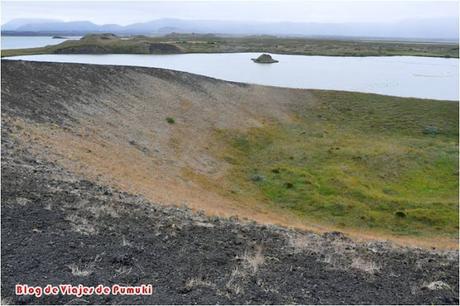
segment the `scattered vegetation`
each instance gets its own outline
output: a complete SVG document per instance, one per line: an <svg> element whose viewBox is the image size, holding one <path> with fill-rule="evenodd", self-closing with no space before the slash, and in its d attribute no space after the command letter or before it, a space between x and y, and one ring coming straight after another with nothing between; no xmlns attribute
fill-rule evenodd
<svg viewBox="0 0 460 306"><path fill-rule="evenodd" d="M171 117L167 117L166 119L167 123L171 124L175 124L175 119Z"/></svg>
<svg viewBox="0 0 460 306"><path fill-rule="evenodd" d="M377 264L372 261L363 259L358 257L354 258L353 258L351 266L352 268L357 269L370 274L374 274L376 272L380 269Z"/></svg>
<svg viewBox="0 0 460 306"><path fill-rule="evenodd" d="M289 122L268 124L261 128L256 128L244 133L226 130L218 130L218 138L224 143L225 149L218 154L232 166L227 175L232 196L242 199L253 199L288 210L308 220L320 221L340 228L351 227L403 235L445 235L456 238L458 228L458 103L400 98L357 93L312 91L316 103L299 107L293 111L299 115ZM426 133L426 126L437 127L435 132Z"/></svg>
<svg viewBox="0 0 460 306"><path fill-rule="evenodd" d="M66 221L70 221L70 225L74 231L80 233L84 235L93 235L97 233L97 231L94 225L87 219L83 217L81 217L76 214L73 214L66 217Z"/></svg>
<svg viewBox="0 0 460 306"><path fill-rule="evenodd" d="M93 269L89 269L83 268L85 269L81 269L75 264L73 264L68 266L71 270L72 275L81 277L85 277L90 275L93 273Z"/></svg>
<svg viewBox="0 0 460 306"><path fill-rule="evenodd" d="M191 290L198 287L207 287L214 288L215 286L214 284L209 281L205 280L201 278L191 278L187 280L185 284L185 288L188 290Z"/></svg>
<svg viewBox="0 0 460 306"><path fill-rule="evenodd" d="M451 287L446 283L442 281L435 281L428 284L422 286L423 289L436 290L451 290Z"/></svg>
<svg viewBox="0 0 460 306"><path fill-rule="evenodd" d="M257 246L255 250L256 251L251 253L247 251L246 251L241 258L243 261L243 265L246 269L251 270L253 274L257 273L257 270L258 272L260 266L262 266L265 262L265 258L262 253L262 248L261 246Z"/></svg>
<svg viewBox="0 0 460 306"><path fill-rule="evenodd" d="M101 257L100 256L96 256L92 261L86 264L80 265L75 264L68 265L68 267L71 271L72 275L80 277L86 277L92 274L95 270L97 263L101 261Z"/></svg>

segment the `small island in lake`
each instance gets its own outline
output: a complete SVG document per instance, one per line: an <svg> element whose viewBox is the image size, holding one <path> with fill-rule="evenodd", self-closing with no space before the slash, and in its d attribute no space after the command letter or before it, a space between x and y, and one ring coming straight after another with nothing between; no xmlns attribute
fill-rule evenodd
<svg viewBox="0 0 460 306"><path fill-rule="evenodd" d="M267 54L262 54L256 59L252 58L254 59L251 60L257 63L278 63L279 61L272 58L271 55Z"/></svg>
<svg viewBox="0 0 460 306"><path fill-rule="evenodd" d="M58 35L54 35L53 37L52 35L52 39L67 39L67 37L62 36Z"/></svg>

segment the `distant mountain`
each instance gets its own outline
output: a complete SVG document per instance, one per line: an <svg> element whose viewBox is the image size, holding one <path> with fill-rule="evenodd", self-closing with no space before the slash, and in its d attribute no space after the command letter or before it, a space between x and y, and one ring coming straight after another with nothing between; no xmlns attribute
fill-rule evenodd
<svg viewBox="0 0 460 306"><path fill-rule="evenodd" d="M2 31L12 31L16 30L20 27L30 24L37 24L35 25L57 22L63 22L59 20L47 19L14 19L2 25Z"/></svg>
<svg viewBox="0 0 460 306"><path fill-rule="evenodd" d="M392 38L408 38L458 40L459 32L459 22L457 18L446 18L442 19L421 19L407 20L396 23L309 23L287 22L251 22L204 20L160 19L142 23L137 23L124 26L113 24L98 25L88 21L79 21L65 22L57 20L18 19L10 21L2 26L2 34L7 35L26 33L64 35L74 34L83 35L88 33L109 32L124 35L136 34L149 35L162 35L172 33L208 33L238 35L258 35L262 34L273 35L312 36L336 36L359 37Z"/></svg>
<svg viewBox="0 0 460 306"><path fill-rule="evenodd" d="M16 31L24 31L37 32L44 31L42 32L58 31L62 32L69 31L78 31L87 32L98 31L101 27L91 22L85 21L76 21L72 22L62 22L40 23L37 24L35 23L23 25L17 28Z"/></svg>

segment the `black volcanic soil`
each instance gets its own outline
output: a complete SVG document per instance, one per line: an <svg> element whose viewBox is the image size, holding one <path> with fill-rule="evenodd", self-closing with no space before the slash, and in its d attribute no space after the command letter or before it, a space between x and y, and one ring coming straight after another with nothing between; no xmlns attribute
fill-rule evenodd
<svg viewBox="0 0 460 306"><path fill-rule="evenodd" d="M127 194L93 183L35 155L27 143L15 137L18 128L14 123L14 116L23 116L28 120L44 120L53 114L53 108L49 105L35 115L27 111L24 96L37 97L40 93L28 91L27 84L20 84L21 63L2 63L2 84L15 81L17 86L23 86L23 97L17 97L2 90L2 156L1 249L2 303L35 304L277 304L458 304L458 259L456 251L443 252L397 247L381 242L355 242L339 233L314 234L230 219L210 217L183 208L161 206L134 195ZM79 299L67 296L38 297L15 297L14 286L19 283L37 286L46 284L121 285L153 284L154 295L144 297L116 296L85 296ZM38 64L30 63L26 65L48 65L51 70L55 64ZM57 108L56 115L65 110ZM72 65L81 69L85 65ZM150 73L163 73L152 69ZM120 71L130 70L124 66Z"/></svg>

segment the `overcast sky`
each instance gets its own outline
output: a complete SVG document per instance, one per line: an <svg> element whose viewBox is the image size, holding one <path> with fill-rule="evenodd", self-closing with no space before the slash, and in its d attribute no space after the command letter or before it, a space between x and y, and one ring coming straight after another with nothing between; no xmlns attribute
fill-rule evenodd
<svg viewBox="0 0 460 306"><path fill-rule="evenodd" d="M55 1L51 2L37 1L30 2L18 1L2 1L2 24L17 18L43 18L58 19L66 21L88 20L98 24L113 23L124 25L139 22L162 18L172 18L210 20L229 20L315 22L395 22L408 19L458 17L458 1L452 1L290 1L191 1L145 1L141 2L127 1Z"/></svg>

